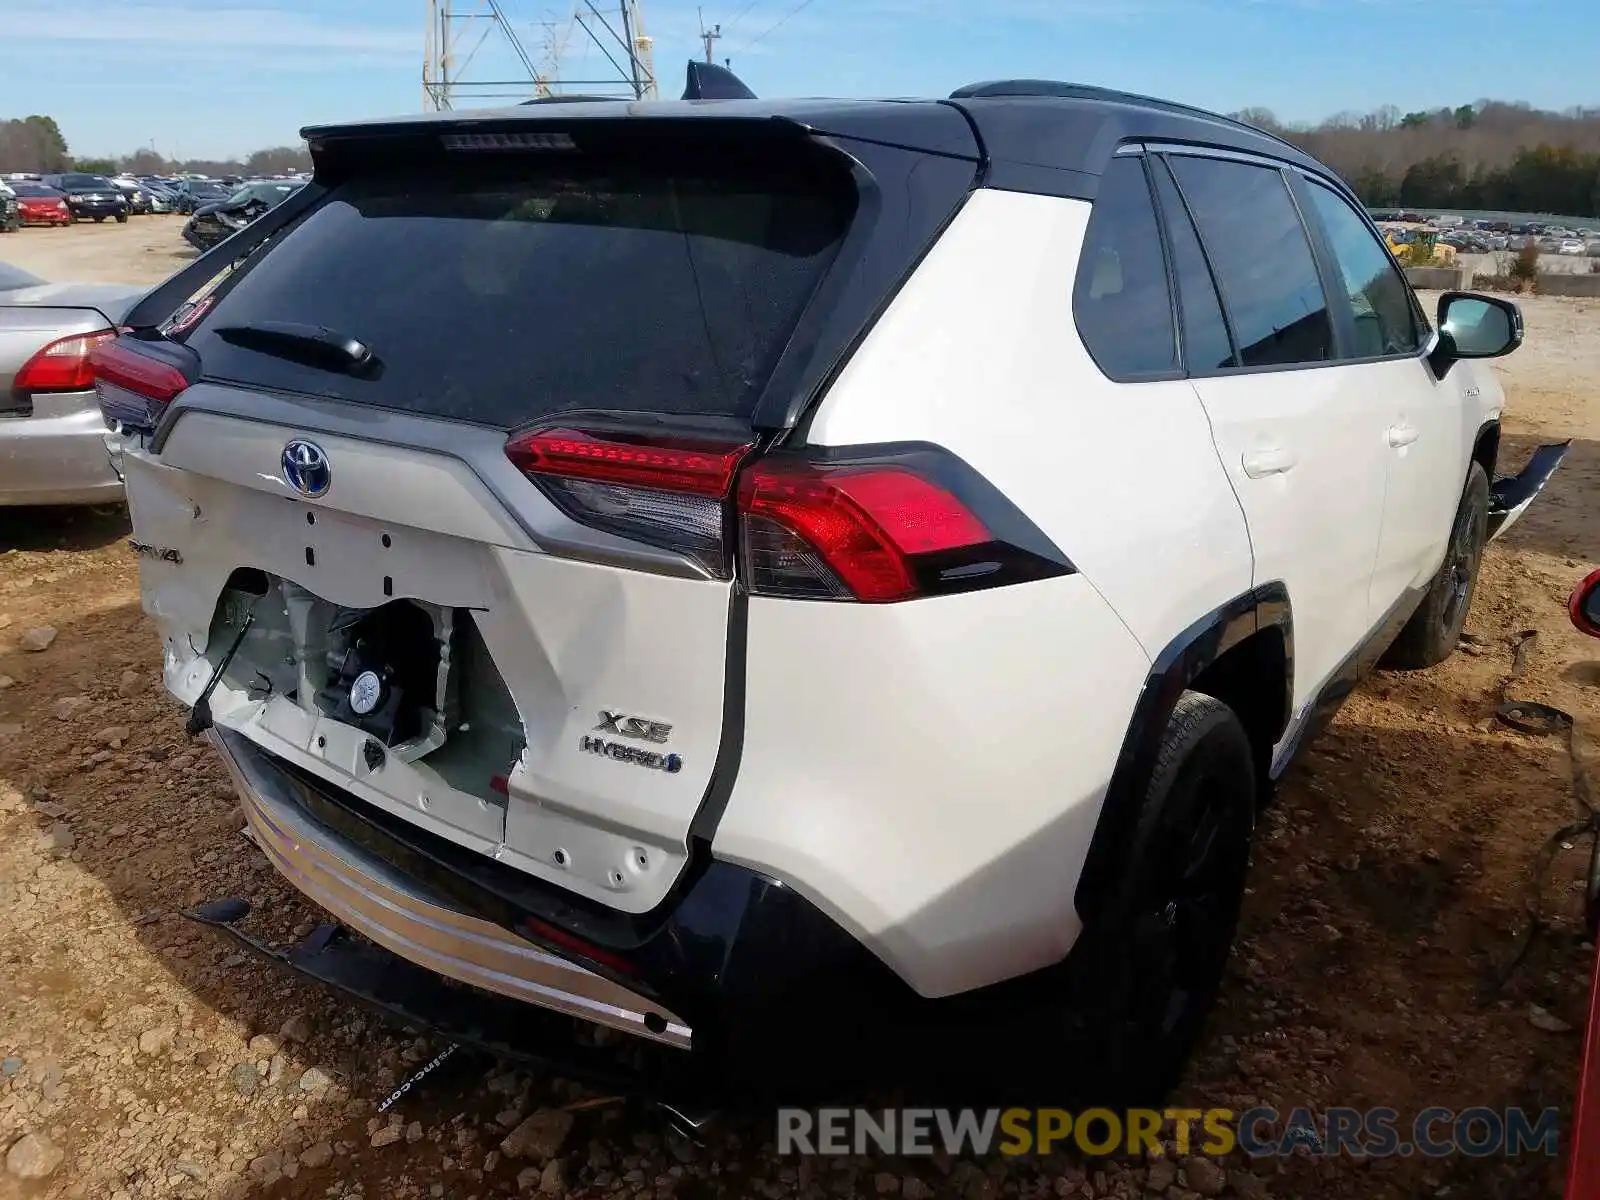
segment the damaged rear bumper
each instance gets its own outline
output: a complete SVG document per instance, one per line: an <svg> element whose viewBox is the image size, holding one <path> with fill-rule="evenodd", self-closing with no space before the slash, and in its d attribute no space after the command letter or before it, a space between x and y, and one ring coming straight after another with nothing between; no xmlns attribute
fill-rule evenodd
<svg viewBox="0 0 1600 1200"><path fill-rule="evenodd" d="M317 935L285 954L269 949L234 927L249 905L228 901L190 914L281 964L328 984L415 1027L431 1028L457 1042L539 1062L644 1095L687 1103L795 1095L797 1089L834 1089L915 1075L933 1037L942 1048L945 1075L962 1032L983 1036L970 1004L919 998L875 956L791 888L741 867L705 858L661 909L643 916L606 911L392 816L266 752L241 733L218 726L210 730L237 787L254 839L278 871L302 893L368 941ZM561 1017L629 1032L621 1050L649 1066L630 1083L606 1058L613 1048L584 1045L579 1026Z"/></svg>
<svg viewBox="0 0 1600 1200"><path fill-rule="evenodd" d="M579 1042L570 1024L507 997L454 986L438 974L410 962L376 944L352 938L343 928L328 923L317 927L303 940L287 950L275 949L238 927L251 911L249 903L230 898L201 905L186 915L275 965L291 969L406 1027L434 1032L457 1044L511 1060L556 1070L617 1092L670 1103L681 1111L694 1112L704 1107L691 1072L668 1070L659 1058L617 1053L614 1048Z"/></svg>
<svg viewBox="0 0 1600 1200"><path fill-rule="evenodd" d="M1491 489L1487 530L1488 540L1492 541L1508 531L1522 516L1563 461L1572 445L1570 440L1561 443L1542 445L1536 448L1528 463L1517 476L1496 480Z"/></svg>
<svg viewBox="0 0 1600 1200"><path fill-rule="evenodd" d="M570 961L547 952L497 926L448 905L375 856L343 841L311 819L294 799L289 779L274 768L240 736L213 729L211 737L232 777L255 840L275 868L302 893L347 926L410 961L445 976L508 997L681 1048L690 1046L690 1029L672 1013Z"/></svg>

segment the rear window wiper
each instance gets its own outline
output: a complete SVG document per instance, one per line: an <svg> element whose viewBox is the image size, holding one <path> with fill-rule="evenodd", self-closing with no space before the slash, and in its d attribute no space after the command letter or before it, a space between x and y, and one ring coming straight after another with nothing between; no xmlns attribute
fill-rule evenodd
<svg viewBox="0 0 1600 1200"><path fill-rule="evenodd" d="M218 337L230 344L319 369L365 378L375 378L381 371L381 363L369 345L351 336L323 326L288 322L264 321L255 323L217 326L212 330Z"/></svg>

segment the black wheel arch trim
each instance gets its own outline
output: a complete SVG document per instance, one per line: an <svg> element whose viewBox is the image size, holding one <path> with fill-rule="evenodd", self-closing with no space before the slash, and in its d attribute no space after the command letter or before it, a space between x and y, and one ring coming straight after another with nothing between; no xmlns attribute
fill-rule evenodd
<svg viewBox="0 0 1600 1200"><path fill-rule="evenodd" d="M1493 417L1483 422L1474 434L1470 461L1477 461L1482 465L1492 487L1495 479L1501 430L1501 421L1499 417ZM1487 442L1491 448L1487 463L1479 454L1480 449Z"/></svg>
<svg viewBox="0 0 1600 1200"><path fill-rule="evenodd" d="M1195 621L1168 644L1154 661L1134 708L1075 892L1075 907L1086 924L1104 912L1122 876L1164 731L1180 696L1206 669L1249 638L1262 631L1277 628L1283 633L1286 662L1284 712L1292 711L1293 677L1293 634L1291 605L1285 584L1271 581L1240 595Z"/></svg>

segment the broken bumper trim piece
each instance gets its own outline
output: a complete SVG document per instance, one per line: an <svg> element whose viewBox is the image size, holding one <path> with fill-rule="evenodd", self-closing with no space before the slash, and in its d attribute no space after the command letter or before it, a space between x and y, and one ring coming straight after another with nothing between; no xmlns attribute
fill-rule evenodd
<svg viewBox="0 0 1600 1200"><path fill-rule="evenodd" d="M381 860L332 835L307 816L287 790L281 775L263 768L240 737L213 729L210 735L232 777L255 841L278 872L311 900L346 925L404 959L445 976L503 996L681 1049L690 1048L691 1030L680 1018L617 984L546 951L493 924L451 907Z"/></svg>
<svg viewBox="0 0 1600 1200"><path fill-rule="evenodd" d="M574 1039L572 1026L554 1013L539 1013L512 999L458 986L374 944L352 937L337 924L320 925L298 944L286 950L275 949L237 927L252 912L249 902L226 898L201 905L185 915L275 965L290 969L344 994L386 1018L412 1029L430 1031L452 1042L508 1060L559 1071L620 1094L656 1100L670 1095L681 1111L694 1114L706 1111L700 1103L684 1103L689 1089L676 1072L653 1070L648 1062L630 1062L620 1047L582 1045ZM679 1058L672 1052L642 1044L631 1048Z"/></svg>
<svg viewBox="0 0 1600 1200"><path fill-rule="evenodd" d="M1487 537L1491 542L1506 532L1518 521L1563 461L1571 446L1570 440L1561 443L1542 445L1536 448L1528 463L1518 475L1498 480L1492 485L1488 514Z"/></svg>

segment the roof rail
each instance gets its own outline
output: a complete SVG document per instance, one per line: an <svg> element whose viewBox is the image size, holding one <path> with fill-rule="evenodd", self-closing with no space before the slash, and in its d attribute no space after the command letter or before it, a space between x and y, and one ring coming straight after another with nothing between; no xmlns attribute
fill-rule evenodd
<svg viewBox="0 0 1600 1200"><path fill-rule="evenodd" d="M1241 128L1295 149L1301 149L1280 135L1234 118L1182 103L1097 86L1036 79L1016 79L976 83L962 87L951 93L950 99L1005 97L1032 97L1093 100L1133 104L1181 114L1196 116Z"/></svg>
<svg viewBox="0 0 1600 1200"><path fill-rule="evenodd" d="M613 96L576 94L554 94L546 96L536 97L520 102L522 106L533 105L573 103L624 102L626 98Z"/></svg>

